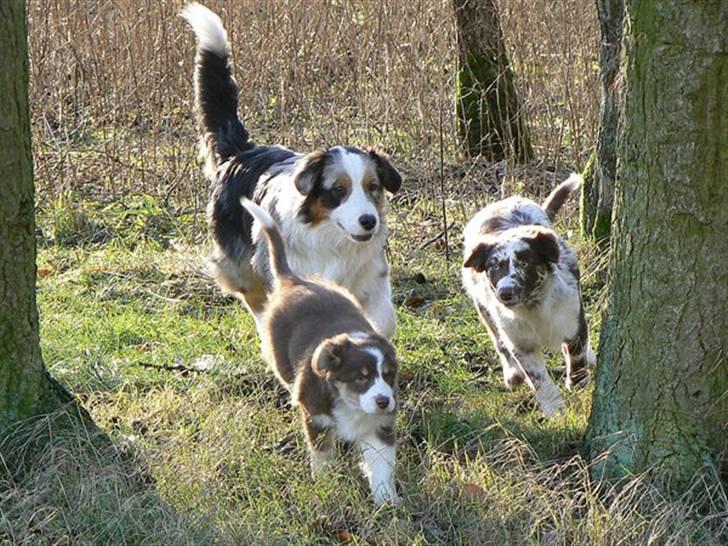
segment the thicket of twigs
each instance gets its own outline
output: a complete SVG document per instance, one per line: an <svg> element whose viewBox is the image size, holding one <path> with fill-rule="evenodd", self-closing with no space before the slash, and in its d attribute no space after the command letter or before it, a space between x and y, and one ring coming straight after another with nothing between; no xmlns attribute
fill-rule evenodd
<svg viewBox="0 0 728 546"><path fill-rule="evenodd" d="M438 191L440 159L474 181L485 176L482 162L468 161L461 155L454 116L453 91L457 55L452 7L446 0L334 2L321 0L257 1L210 1L206 3L222 16L231 40L242 114L257 141L283 144L304 149L335 143L378 144L393 154L409 176L410 186ZM107 198L135 191L197 203L206 191L197 171L191 81L195 39L177 15L184 0L30 0L29 6L33 123L37 185L43 193L82 189L86 194ZM501 0L498 5L523 107L535 144L539 166L552 170L583 167L594 141L598 112L597 57L598 33L594 5L590 0Z"/></svg>

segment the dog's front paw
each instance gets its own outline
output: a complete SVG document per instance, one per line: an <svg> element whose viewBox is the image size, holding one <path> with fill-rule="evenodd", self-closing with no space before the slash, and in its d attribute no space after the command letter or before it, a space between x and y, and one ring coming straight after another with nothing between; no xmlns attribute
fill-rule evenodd
<svg viewBox="0 0 728 546"><path fill-rule="evenodd" d="M311 450L310 454L311 471L313 479L329 470L333 463L333 450Z"/></svg>
<svg viewBox="0 0 728 546"><path fill-rule="evenodd" d="M553 381L549 380L543 383L538 389L536 395L536 399L545 417L550 418L554 417L566 409L558 388Z"/></svg>
<svg viewBox="0 0 728 546"><path fill-rule="evenodd" d="M395 506L399 504L400 500L399 496L397 495L395 487L393 483L386 484L382 483L373 490L374 498L374 502L377 507L387 504L391 506Z"/></svg>

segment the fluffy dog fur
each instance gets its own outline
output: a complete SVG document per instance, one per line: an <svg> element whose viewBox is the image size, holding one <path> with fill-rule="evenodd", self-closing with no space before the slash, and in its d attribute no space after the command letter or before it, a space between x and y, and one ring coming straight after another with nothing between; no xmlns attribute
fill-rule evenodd
<svg viewBox="0 0 728 546"><path fill-rule="evenodd" d="M240 197L249 198L271 213L281 227L287 245L291 267L300 275L315 275L345 287L354 295L377 331L388 338L394 334L396 317L392 303L388 264L384 254L387 231L385 219L386 192L395 193L401 185L401 178L384 153L341 145L303 155L281 146L258 146L251 140L237 113L238 89L229 65L230 47L220 18L202 5L194 3L187 5L182 14L194 31L198 41L194 82L196 105L206 163L206 174L211 183L211 196L208 208L209 222L214 241L214 250L209 261L214 276L221 289L242 298L256 317L264 310L271 284L266 246L251 233L251 217L241 208Z"/></svg>
<svg viewBox="0 0 728 546"><path fill-rule="evenodd" d="M552 228L551 222L569 195L581 185L581 177L574 175L558 186L541 206L528 199L513 197L491 204L475 215L465 228L463 283L488 331L502 362L506 386L511 387L527 382L534 391L544 414L551 417L563 408L563 401L557 387L548 374L541 353L542 349L561 347L566 360L567 386L571 388L585 379L587 365L595 365L596 359L589 345L588 328L580 298L578 265L573 253Z"/></svg>
<svg viewBox="0 0 728 546"><path fill-rule="evenodd" d="M335 435L356 444L361 452L363 470L368 479L376 504L397 502L393 471L395 464L395 412L397 404L397 378L398 366L394 350L387 339L376 333L365 317L360 306L345 290L329 282L302 278L293 273L287 262L284 244L274 221L268 213L251 201L244 199L242 204L251 214L269 242L273 285L268 304L260 319L260 332L264 355L278 378L291 392L294 404L300 408L311 457L312 472L316 473L324 468L333 454L333 439Z"/></svg>

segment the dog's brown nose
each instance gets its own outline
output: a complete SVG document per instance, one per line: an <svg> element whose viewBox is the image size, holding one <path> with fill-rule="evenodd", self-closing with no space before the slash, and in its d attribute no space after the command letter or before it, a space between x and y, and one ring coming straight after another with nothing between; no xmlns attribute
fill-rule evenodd
<svg viewBox="0 0 728 546"><path fill-rule="evenodd" d="M380 409L384 409L388 408L390 401L389 397L384 395L378 395L375 399L376 404Z"/></svg>

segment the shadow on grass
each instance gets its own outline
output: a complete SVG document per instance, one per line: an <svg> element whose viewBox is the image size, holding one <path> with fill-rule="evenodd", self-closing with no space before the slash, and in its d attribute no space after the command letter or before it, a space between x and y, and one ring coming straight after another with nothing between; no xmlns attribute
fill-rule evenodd
<svg viewBox="0 0 728 546"><path fill-rule="evenodd" d="M132 449L114 442L92 424L84 424L65 411L59 412L22 423L0 442L0 543L7 541L11 544L162 544L215 543L215 529L200 516L178 514L156 491L154 481L141 456Z"/></svg>

